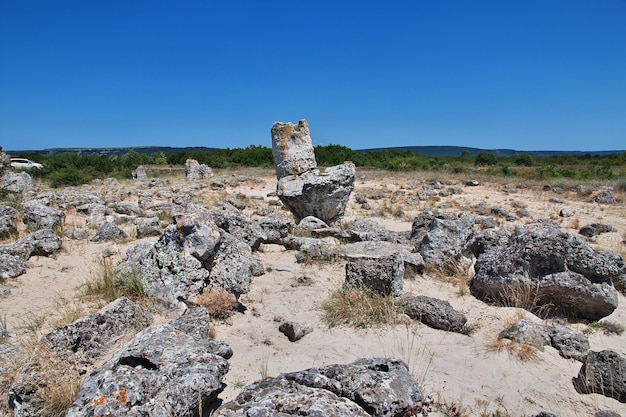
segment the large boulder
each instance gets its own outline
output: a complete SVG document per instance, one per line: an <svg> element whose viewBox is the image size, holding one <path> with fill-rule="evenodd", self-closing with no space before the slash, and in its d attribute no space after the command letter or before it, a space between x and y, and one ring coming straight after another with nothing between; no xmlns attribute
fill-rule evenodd
<svg viewBox="0 0 626 417"><path fill-rule="evenodd" d="M265 241L267 237L264 231L258 223L253 221L241 211L231 204L227 202L222 202L217 204L209 210L211 218L218 227L226 231L240 240L248 244L251 248L256 249Z"/></svg>
<svg viewBox="0 0 626 417"><path fill-rule="evenodd" d="M0 179L0 188L6 191L14 193L22 193L32 188L33 188L33 179L28 173L24 172L17 173L9 170L6 170L2 175Z"/></svg>
<svg viewBox="0 0 626 417"><path fill-rule="evenodd" d="M119 416L123 415L165 417L170 416L197 416L200 410L207 410L225 386L222 381L229 368L226 358L218 355L224 348L205 338L198 338L183 332L170 324L152 326L139 333L99 368L87 376L83 382L76 400L66 415L70 417L83 417L99 415Z"/></svg>
<svg viewBox="0 0 626 417"><path fill-rule="evenodd" d="M248 291L253 276L263 273L263 267L259 260L253 256L250 246L218 227L212 219L211 213L201 205L189 204L183 212L175 215L173 223L168 226L156 243L143 242L128 250L126 259L117 264L115 270L116 279L124 279L130 276L141 280L146 291L159 305L172 312L179 314L185 311L189 302L208 287L219 287L230 293L236 298Z"/></svg>
<svg viewBox="0 0 626 417"><path fill-rule="evenodd" d="M42 338L42 342L59 356L83 370L105 355L109 349L125 336L152 323L152 316L149 311L125 297L120 297L95 313L81 318L70 324L56 328Z"/></svg>
<svg viewBox="0 0 626 417"><path fill-rule="evenodd" d="M473 215L464 212L459 214L458 218L454 220L445 220L437 218L433 218L428 226L428 230L419 244L419 251L427 264L430 264L438 268L444 268L451 263L459 260L464 250L474 234L474 229L475 219ZM413 229L417 229L414 223Z"/></svg>
<svg viewBox="0 0 626 417"><path fill-rule="evenodd" d="M309 170L315 169L317 166L308 123L303 118L296 126L292 123L283 123L279 122L274 124L271 129L272 145L272 151L278 180L286 176L293 175L299 175Z"/></svg>
<svg viewBox="0 0 626 417"><path fill-rule="evenodd" d="M475 264L475 274L470 287L472 294L483 300L508 305L518 305L520 300L531 300L531 304L524 302L518 306L534 310L543 308L543 313L549 312L591 320L597 320L612 313L618 305L618 295L611 281L624 274L626 267L622 258L616 253L597 252L579 236L573 235L551 226L526 225L518 228L508 239L504 238L492 242L493 246L484 247Z"/></svg>
<svg viewBox="0 0 626 417"><path fill-rule="evenodd" d="M619 402L626 403L626 359L617 352L609 350L604 350L600 352L590 351L583 363L577 377L573 378L573 383L576 390L580 393L597 393L618 400Z"/></svg>
<svg viewBox="0 0 626 417"><path fill-rule="evenodd" d="M58 234L49 229L43 229L22 237L12 244L4 245L0 245L0 254L8 254L17 256L24 261L28 260L31 256L47 256L51 255L61 248L62 242Z"/></svg>
<svg viewBox="0 0 626 417"><path fill-rule="evenodd" d="M392 416L415 415L422 406L422 392L405 363L397 359L374 358L362 359L347 365L332 365L284 374L274 378L268 378L245 387L236 398L219 409L217 415L228 417L248 415L263 416L346 416Z"/></svg>
<svg viewBox="0 0 626 417"><path fill-rule="evenodd" d="M310 170L298 175L288 175L281 178L277 185L277 195L283 203L294 215L298 221L308 216L314 216L328 223L335 222L343 216L351 193L354 187L355 167L353 163L347 162L343 164L328 168L322 174L317 170Z"/></svg>
<svg viewBox="0 0 626 417"><path fill-rule="evenodd" d="M45 229L53 229L56 227L62 227L65 220L65 214L62 210L58 210L44 205L37 201L26 201L23 205L23 222L30 232Z"/></svg>

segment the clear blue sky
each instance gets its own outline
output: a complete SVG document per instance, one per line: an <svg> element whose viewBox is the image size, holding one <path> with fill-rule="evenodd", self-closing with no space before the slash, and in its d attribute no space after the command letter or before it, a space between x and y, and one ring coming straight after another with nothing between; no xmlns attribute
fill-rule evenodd
<svg viewBox="0 0 626 417"><path fill-rule="evenodd" d="M448 145L525 150L626 150L626 0L518 0L305 1L27 0L0 0L0 144L7 150L65 147L186 146L228 147L271 146L270 129L274 122L308 119L315 145L340 144L356 149L416 145Z"/></svg>

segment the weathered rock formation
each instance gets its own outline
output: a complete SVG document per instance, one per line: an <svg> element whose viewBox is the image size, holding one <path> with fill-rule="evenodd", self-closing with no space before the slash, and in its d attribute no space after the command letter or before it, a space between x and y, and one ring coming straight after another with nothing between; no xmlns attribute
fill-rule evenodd
<svg viewBox="0 0 626 417"><path fill-rule="evenodd" d="M406 314L411 318L434 328L458 333L462 332L467 320L463 313L454 309L447 301L425 296L404 296L398 300L398 308L402 313Z"/></svg>
<svg viewBox="0 0 626 417"><path fill-rule="evenodd" d="M125 415L162 417L173 416L197 416L200 410L208 410L209 404L215 400L224 387L222 380L229 368L227 360L232 354L232 350L224 349L225 344L204 338L199 338L184 332L170 324L152 326L142 331L117 352L98 369L86 377L75 402L67 413L68 417L84 417L98 415Z"/></svg>
<svg viewBox="0 0 626 417"><path fill-rule="evenodd" d="M165 230L156 243L144 242L128 250L126 259L118 264L115 269L116 279L124 279L134 277L141 280L147 293L165 308L179 314L186 310L189 301L209 286L221 288L236 298L247 292L253 276L263 274L263 267L259 260L252 255L251 247L216 225L210 212L202 206L189 204L183 212L174 216L174 221Z"/></svg>
<svg viewBox="0 0 626 417"><path fill-rule="evenodd" d="M307 121L303 119L296 126L292 123L283 123L279 122L274 124L271 129L272 145L272 151L278 180L290 175L299 175L307 171L315 169L317 166L309 128Z"/></svg>
<svg viewBox="0 0 626 417"><path fill-rule="evenodd" d="M328 223L336 222L344 213L350 194L353 189L355 173L355 165L349 162L326 169L323 174L318 171L308 125L305 120L301 120L297 126L290 123L277 123L271 128L272 138L272 148L278 181L277 188L277 195L282 202L294 215L298 222L308 216L314 216Z"/></svg>
<svg viewBox="0 0 626 417"><path fill-rule="evenodd" d="M475 296L483 300L514 305L524 299L533 300L533 306L521 305L526 308L548 306L556 313L593 320L597 320L612 313L619 303L617 293L611 281L623 275L626 267L622 258L616 253L595 251L588 243L578 236L564 232L557 228L550 226L527 225L517 228L508 239L504 236L484 244L475 265L475 276L472 281L470 289Z"/></svg>
<svg viewBox="0 0 626 417"><path fill-rule="evenodd" d="M185 163L185 173L187 181L191 181L209 178L213 176L213 169L205 164L200 164L197 160L191 159L187 159Z"/></svg>
<svg viewBox="0 0 626 417"><path fill-rule="evenodd" d="M247 415L268 416L272 415L289 416L322 416L351 417L416 415L421 406L422 394L417 383L410 373L405 363L396 359L375 358L361 359L348 365L333 365L280 375L275 378L267 378L245 387L235 399L218 410L217 415L228 417Z"/></svg>
<svg viewBox="0 0 626 417"><path fill-rule="evenodd" d="M310 170L298 175L292 175L284 177L277 182L277 195L283 203L294 215L298 221L308 216L314 216L328 223L332 223L340 219L344 213L351 193L354 187L355 167L353 163L347 162L343 164L328 168L322 173L316 170Z"/></svg>
<svg viewBox="0 0 626 417"><path fill-rule="evenodd" d="M608 350L604 350L600 352L591 351L584 360L578 375L573 380L574 387L580 393L597 393L617 400L626 404L626 359L615 351Z"/></svg>

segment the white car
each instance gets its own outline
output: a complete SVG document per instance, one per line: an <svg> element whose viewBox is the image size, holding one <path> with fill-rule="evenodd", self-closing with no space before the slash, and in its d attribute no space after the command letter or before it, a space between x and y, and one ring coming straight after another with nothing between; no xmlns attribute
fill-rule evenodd
<svg viewBox="0 0 626 417"><path fill-rule="evenodd" d="M43 165L41 164L25 158L11 158L11 166L17 169L42 169Z"/></svg>

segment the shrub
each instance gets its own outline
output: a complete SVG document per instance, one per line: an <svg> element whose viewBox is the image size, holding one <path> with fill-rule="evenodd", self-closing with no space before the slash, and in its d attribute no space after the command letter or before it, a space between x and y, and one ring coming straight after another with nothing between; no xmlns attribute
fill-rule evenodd
<svg viewBox="0 0 626 417"><path fill-rule="evenodd" d="M211 318L223 320L231 316L237 307L238 303L233 296L222 289L218 288L208 288L202 293L197 295L193 300L193 302L206 308Z"/></svg>

